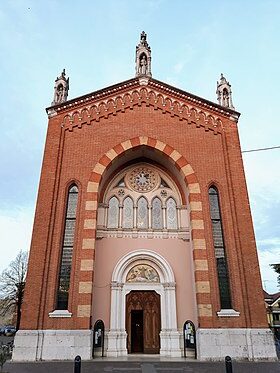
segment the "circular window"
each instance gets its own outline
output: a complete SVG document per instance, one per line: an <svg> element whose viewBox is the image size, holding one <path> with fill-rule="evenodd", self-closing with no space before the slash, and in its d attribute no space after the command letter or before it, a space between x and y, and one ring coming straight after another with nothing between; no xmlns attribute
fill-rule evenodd
<svg viewBox="0 0 280 373"><path fill-rule="evenodd" d="M155 171L148 167L144 166L140 166L135 168L126 175L126 181L129 186L134 190L138 192L148 192L154 189L159 186L160 180L159 174Z"/></svg>

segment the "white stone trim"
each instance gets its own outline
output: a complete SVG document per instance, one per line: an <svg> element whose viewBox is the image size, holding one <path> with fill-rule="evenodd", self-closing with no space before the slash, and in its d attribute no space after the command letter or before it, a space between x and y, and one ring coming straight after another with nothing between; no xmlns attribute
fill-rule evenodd
<svg viewBox="0 0 280 373"><path fill-rule="evenodd" d="M72 317L72 313L67 310L55 310L51 312L49 312L48 316L51 318L68 318Z"/></svg>
<svg viewBox="0 0 280 373"><path fill-rule="evenodd" d="M132 229L118 228L113 229L111 228L107 229L107 228L103 229L98 227L97 231L96 238L100 239L107 238L147 238L176 239L180 239L184 241L190 241L190 233L189 228L183 228L179 230L178 229L174 230L166 230L168 229L156 230L150 229L144 230L136 229L130 228Z"/></svg>
<svg viewBox="0 0 280 373"><path fill-rule="evenodd" d="M222 309L216 313L220 317L238 317L240 316L240 312L236 311L233 309Z"/></svg>
<svg viewBox="0 0 280 373"><path fill-rule="evenodd" d="M129 253L119 260L112 274L111 291L111 305L110 328L108 335L108 345L107 356L114 357L123 356L127 355L126 341L127 335L125 327L126 295L133 290L153 290L160 294L161 310L161 329L160 338L161 344L160 354L164 356L175 357L183 356L180 347L180 336L177 327L176 296L175 287L175 279L173 271L166 259L157 253L149 250L141 249ZM140 263L149 265L155 268L159 275L160 279L160 283L126 283L126 277L131 268Z"/></svg>
<svg viewBox="0 0 280 373"><path fill-rule="evenodd" d="M272 360L270 361L277 360L273 334L269 328L260 329L255 328L249 329L244 328L218 329L199 329L197 331L197 354L198 360L209 360L213 361L222 360L228 355L235 360Z"/></svg>
<svg viewBox="0 0 280 373"><path fill-rule="evenodd" d="M141 261L146 260L152 263L151 266L156 265L159 269L159 275L163 277L161 277L161 282L165 282L174 283L175 279L173 271L170 265L163 256L153 251L145 249L139 249L128 253L119 260L114 269L112 276L112 282L124 283L126 279L126 275L132 267L137 263L134 262L141 260Z"/></svg>

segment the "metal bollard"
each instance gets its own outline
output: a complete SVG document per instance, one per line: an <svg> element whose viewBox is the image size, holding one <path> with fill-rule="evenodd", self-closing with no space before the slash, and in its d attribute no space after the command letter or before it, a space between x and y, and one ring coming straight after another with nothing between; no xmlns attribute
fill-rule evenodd
<svg viewBox="0 0 280 373"><path fill-rule="evenodd" d="M226 356L225 359L226 373L231 373L233 372L232 367L232 360L230 356Z"/></svg>
<svg viewBox="0 0 280 373"><path fill-rule="evenodd" d="M74 373L81 373L81 358L78 354L75 358L74 363Z"/></svg>

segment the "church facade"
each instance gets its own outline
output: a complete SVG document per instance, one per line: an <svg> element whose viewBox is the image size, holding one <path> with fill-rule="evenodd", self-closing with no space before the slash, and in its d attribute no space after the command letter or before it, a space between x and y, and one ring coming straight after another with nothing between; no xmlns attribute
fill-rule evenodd
<svg viewBox="0 0 280 373"><path fill-rule="evenodd" d="M134 78L75 99L67 100L69 84L65 71L57 78L52 106L47 109L49 121L36 209L20 331L16 333L13 360L39 360L72 359L78 354L84 359L91 359L96 336L93 330L94 325L101 320L104 324L104 355L110 357L120 357L133 353L158 354L168 357L184 357L184 339L189 337L184 325L194 325L197 356L199 360L219 360L228 355L238 359L276 359L272 334L267 323L254 235L237 128L239 113L233 108L231 86L223 76L217 84L217 104L176 88L152 78L151 67L151 50L143 31L136 49L136 74ZM194 357L193 349L186 348L186 357Z"/></svg>

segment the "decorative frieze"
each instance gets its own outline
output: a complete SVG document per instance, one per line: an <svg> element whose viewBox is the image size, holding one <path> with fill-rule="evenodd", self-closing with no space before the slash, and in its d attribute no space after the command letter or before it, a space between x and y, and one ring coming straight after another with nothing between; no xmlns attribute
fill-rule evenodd
<svg viewBox="0 0 280 373"><path fill-rule="evenodd" d="M186 97L187 102L181 99L173 98L158 91L151 87L150 83L144 87L139 86L128 92L121 93L116 97L112 97L109 99L100 101L96 100L92 106L88 105L82 108L77 108L73 111L68 112L63 119L63 125L64 129L73 130L74 126L79 128L83 125L86 124L90 125L92 121L99 121L102 117L106 118L110 115L115 115L120 112L125 112L125 110L131 110L134 106L138 106L144 104L147 106L153 106L155 110L161 109L165 113L169 113L172 117L177 116L181 120L186 120L190 124L194 124L199 127L203 127L207 130L211 130L215 133L221 133L223 129L222 121L219 116L206 110L206 108L199 110L201 109L194 108L188 101L190 97ZM155 147L160 150L163 150L164 145L158 142ZM128 146L129 148L129 144L124 144L124 150Z"/></svg>

